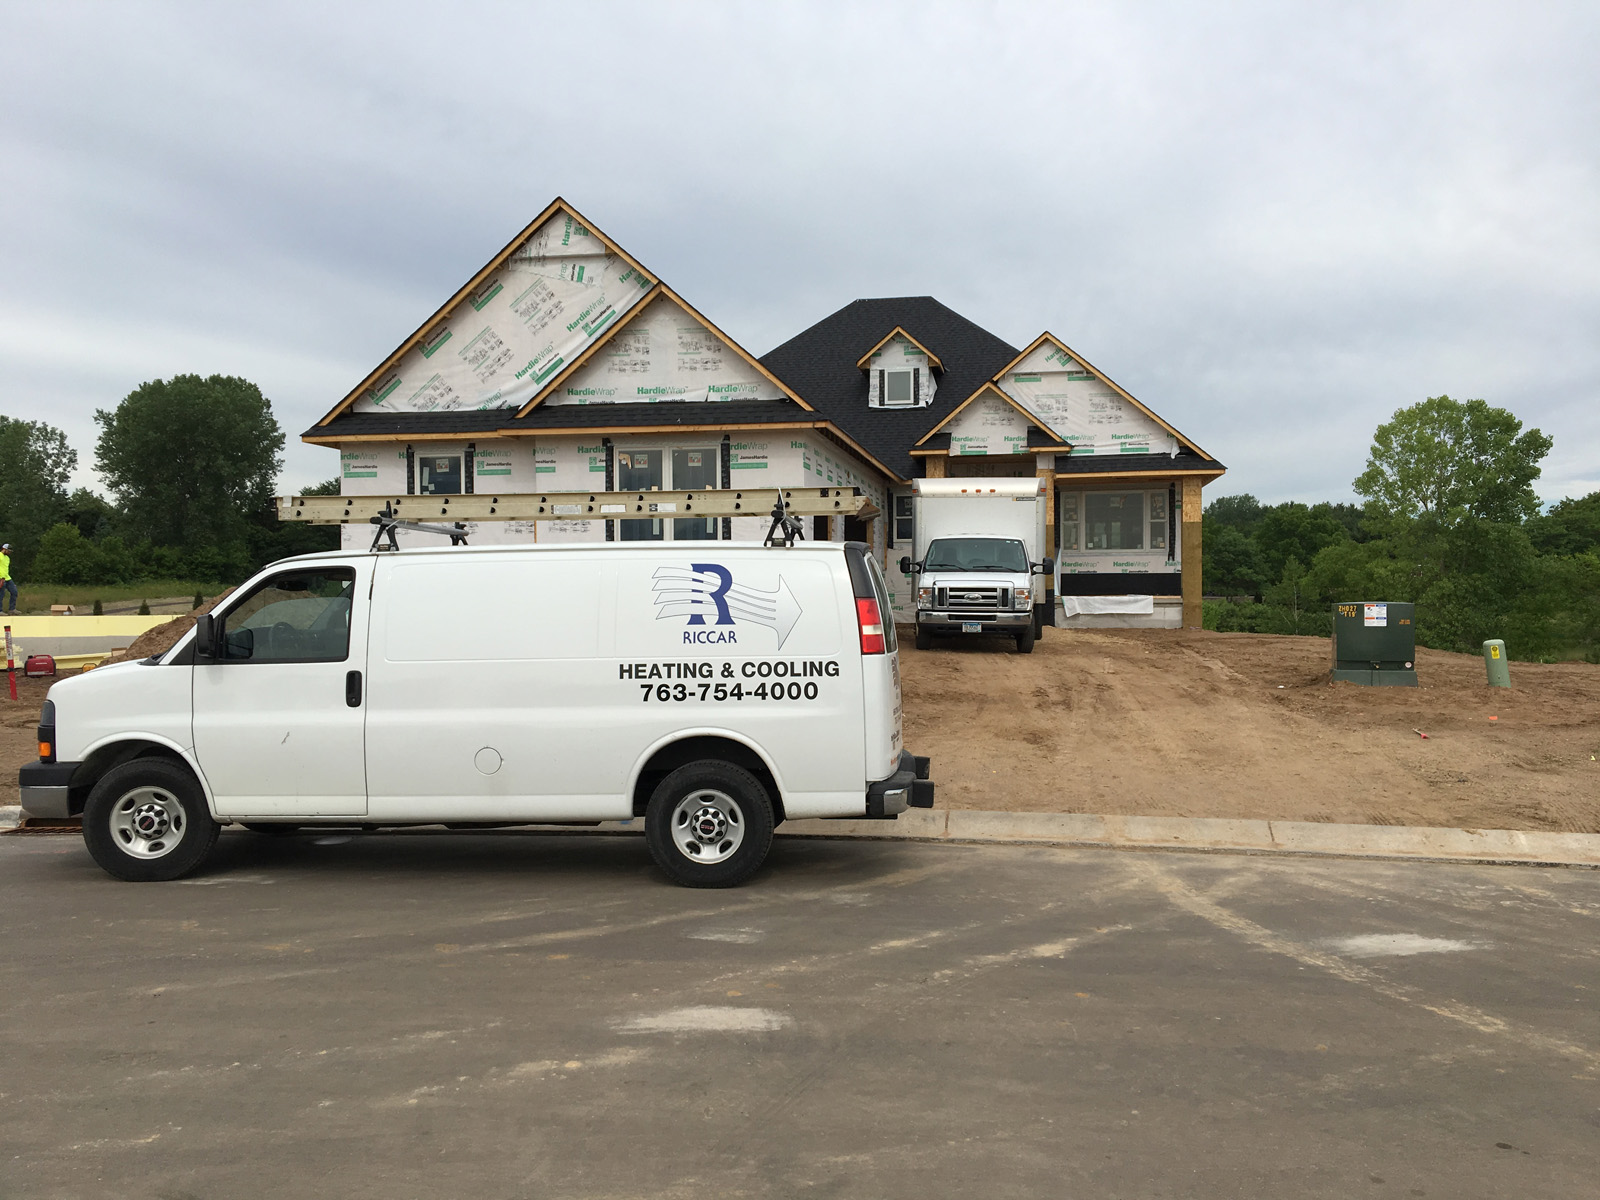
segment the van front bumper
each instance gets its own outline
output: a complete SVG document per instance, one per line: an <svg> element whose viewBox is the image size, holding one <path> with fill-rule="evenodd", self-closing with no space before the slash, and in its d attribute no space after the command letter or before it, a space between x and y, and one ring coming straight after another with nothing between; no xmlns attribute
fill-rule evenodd
<svg viewBox="0 0 1600 1200"><path fill-rule="evenodd" d="M997 612L993 611L968 613L925 610L917 612L918 627L931 633L962 633L968 624L977 622L981 632L990 633L998 632L1014 633L1033 624L1034 614L1031 608L1026 610L1011 612Z"/></svg>
<svg viewBox="0 0 1600 1200"><path fill-rule="evenodd" d="M73 815L70 794L72 777L80 765L76 762L31 763L19 768L20 807L28 817L63 819Z"/></svg>
<svg viewBox="0 0 1600 1200"><path fill-rule="evenodd" d="M886 779L867 784L866 815L869 819L893 819L909 807L929 808L933 806L935 784L928 779L931 767L930 758L910 755L909 751L902 750L896 772Z"/></svg>

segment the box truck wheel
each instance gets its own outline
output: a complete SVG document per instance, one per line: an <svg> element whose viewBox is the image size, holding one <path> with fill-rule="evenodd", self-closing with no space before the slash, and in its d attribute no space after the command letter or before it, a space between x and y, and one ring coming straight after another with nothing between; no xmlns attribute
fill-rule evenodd
<svg viewBox="0 0 1600 1200"><path fill-rule="evenodd" d="M916 631L915 638L915 645L918 650L927 650L932 648L933 644L933 635L925 629L919 626Z"/></svg>
<svg viewBox="0 0 1600 1200"><path fill-rule="evenodd" d="M208 856L219 835L219 826L210 815L200 786L186 766L166 758L138 758L113 768L102 777L90 793L83 815L83 836L91 856L107 873L125 881L161 881L177 879L192 872Z"/></svg>
<svg viewBox="0 0 1600 1200"><path fill-rule="evenodd" d="M738 766L718 760L699 760L675 769L657 786L646 808L646 840L655 863L678 884L696 887L729 887L744 882L762 865L770 848L774 823L772 805L764 787L753 775Z"/></svg>
<svg viewBox="0 0 1600 1200"><path fill-rule="evenodd" d="M1034 648L1036 637L1034 626L1030 624L1016 634L1017 653L1030 654Z"/></svg>

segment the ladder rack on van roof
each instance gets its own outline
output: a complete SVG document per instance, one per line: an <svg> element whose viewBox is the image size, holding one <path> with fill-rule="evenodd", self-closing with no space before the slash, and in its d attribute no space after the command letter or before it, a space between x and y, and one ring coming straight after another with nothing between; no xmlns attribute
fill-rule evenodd
<svg viewBox="0 0 1600 1200"><path fill-rule="evenodd" d="M701 491L554 492L511 494L360 496L293 496L276 498L279 520L324 524L369 524L376 518L412 522L443 519L450 522L655 518L666 516L726 517L769 517L778 507L787 517L840 516L869 520L882 514L859 488L795 488L727 489Z"/></svg>

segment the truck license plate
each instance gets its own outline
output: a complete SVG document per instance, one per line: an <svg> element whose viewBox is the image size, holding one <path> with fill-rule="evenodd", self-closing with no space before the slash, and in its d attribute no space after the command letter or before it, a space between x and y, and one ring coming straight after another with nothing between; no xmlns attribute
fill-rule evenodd
<svg viewBox="0 0 1600 1200"><path fill-rule="evenodd" d="M966 621L962 623L962 631L965 633L977 633L981 632L981 622Z"/></svg>

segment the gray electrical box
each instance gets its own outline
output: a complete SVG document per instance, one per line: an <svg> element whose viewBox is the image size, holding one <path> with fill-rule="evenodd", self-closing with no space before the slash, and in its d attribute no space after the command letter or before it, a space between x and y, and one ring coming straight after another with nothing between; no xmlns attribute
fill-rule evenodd
<svg viewBox="0 0 1600 1200"><path fill-rule="evenodd" d="M1375 686L1416 686L1414 605L1410 603L1377 601L1335 604L1333 608L1331 679Z"/></svg>

